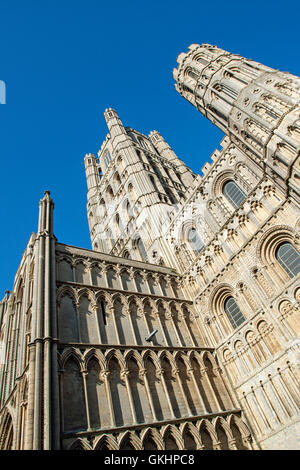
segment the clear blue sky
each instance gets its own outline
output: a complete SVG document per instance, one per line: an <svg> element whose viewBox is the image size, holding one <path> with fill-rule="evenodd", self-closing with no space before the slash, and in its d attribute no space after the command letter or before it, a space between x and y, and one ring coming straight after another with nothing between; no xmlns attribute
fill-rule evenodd
<svg viewBox="0 0 300 470"><path fill-rule="evenodd" d="M82 247L90 248L90 244L86 214L86 186L83 162L84 153L96 153L107 133L103 112L106 107L114 107L125 124L147 134L154 129L159 130L176 152L195 172L199 171L222 139L222 133L204 118L174 90L172 72L178 53L186 51L189 44L206 42L253 59L272 67L300 75L299 18L299 2L253 1L249 2L235 1L155 0L151 1L53 0L0 0L0 80L5 81L7 89L7 105L0 105L1 205L1 232L0 297L4 296L4 290L12 288L15 273L31 232L37 232L38 204L46 189L50 190L55 203L55 234L60 242Z"/></svg>

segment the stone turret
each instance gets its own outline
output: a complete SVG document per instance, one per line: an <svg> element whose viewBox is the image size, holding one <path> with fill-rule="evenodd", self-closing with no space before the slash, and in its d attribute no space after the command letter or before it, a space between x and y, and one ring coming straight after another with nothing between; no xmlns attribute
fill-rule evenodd
<svg viewBox="0 0 300 470"><path fill-rule="evenodd" d="M286 72L281 72L236 54L232 54L209 44L192 44L187 53L181 53L178 57L178 68L173 70L173 75L176 81L175 88L181 95L195 106L203 115L209 119L230 137L231 141L235 144L264 169L269 176L275 175L276 184L283 190L291 194L299 200L299 189L296 181L300 178L299 167L300 137L300 79Z"/></svg>

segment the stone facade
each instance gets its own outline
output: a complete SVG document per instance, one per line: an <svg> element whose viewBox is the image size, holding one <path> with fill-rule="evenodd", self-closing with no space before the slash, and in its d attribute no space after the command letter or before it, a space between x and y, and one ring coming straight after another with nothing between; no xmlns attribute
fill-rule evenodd
<svg viewBox="0 0 300 470"><path fill-rule="evenodd" d="M58 243L53 230L53 202L48 191L40 202L38 233L31 236L16 275L12 293L6 292L0 311L0 449L200 449L299 449L299 362L299 269L299 214L300 79L224 51L212 45L193 45L178 57L178 68L174 70L177 91L225 133L220 150L216 150L200 175L194 174L175 153L159 133L153 130L148 137L124 125L114 109L106 109L105 116L109 132L96 157L89 153L84 158L88 191L87 211L92 247L88 250Z"/></svg>

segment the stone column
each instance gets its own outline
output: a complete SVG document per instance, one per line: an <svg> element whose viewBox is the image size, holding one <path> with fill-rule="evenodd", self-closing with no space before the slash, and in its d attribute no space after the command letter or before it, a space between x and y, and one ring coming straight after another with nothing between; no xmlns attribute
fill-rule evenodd
<svg viewBox="0 0 300 470"><path fill-rule="evenodd" d="M226 411L224 410L223 410L221 405L217 397L212 385L210 378L208 374L208 368L206 367L202 367L201 370L201 374L205 376L206 377L209 389L214 399L217 406L217 409L221 411Z"/></svg>
<svg viewBox="0 0 300 470"><path fill-rule="evenodd" d="M184 401L186 408L190 416L194 416L187 399L184 391L182 382L181 380L179 368L174 368L173 370L172 368L172 373L173 373L179 385Z"/></svg>
<svg viewBox="0 0 300 470"><path fill-rule="evenodd" d="M88 373L87 370L81 370L81 373L83 378L84 392L85 404L87 423L87 430L88 432L91 428L90 421L90 416L89 405L87 387L87 377Z"/></svg>
<svg viewBox="0 0 300 470"><path fill-rule="evenodd" d="M133 419L133 424L137 424L138 421L134 405L134 401L132 395L130 383L128 376L129 376L130 372L128 369L123 369L121 372L121 379L124 380L126 387L128 395L131 411Z"/></svg>
<svg viewBox="0 0 300 470"><path fill-rule="evenodd" d="M101 372L101 379L104 381L105 385L106 391L109 407L111 419L111 425L114 429L116 426L115 415L114 411L112 398L109 380L110 374L110 372L106 369Z"/></svg>
<svg viewBox="0 0 300 470"><path fill-rule="evenodd" d="M194 386L198 396L200 403L201 408L202 406L204 413L202 414L209 414L204 403L203 399L196 381L194 374L194 369L191 367L190 366L187 370L188 375L189 374L193 381Z"/></svg>
<svg viewBox="0 0 300 470"><path fill-rule="evenodd" d="M152 415L154 420L158 420L157 415L156 417L155 409L151 393L149 385L149 383L147 375L147 369L141 369L139 373L140 379L144 382L147 394L149 401L150 406Z"/></svg>
<svg viewBox="0 0 300 470"><path fill-rule="evenodd" d="M181 312L181 317L185 326L189 338L193 347L197 347L198 346L195 342L191 334L190 330L186 321L187 314L186 314L183 312Z"/></svg>
<svg viewBox="0 0 300 470"><path fill-rule="evenodd" d="M159 381L161 378L161 380L165 394L171 414L172 419L176 419L176 417L174 413L172 404L170 398L166 383L164 377L164 372L165 372L163 368L159 368L158 374L159 376Z"/></svg>
<svg viewBox="0 0 300 470"><path fill-rule="evenodd" d="M226 381L223 376L223 370L219 367L217 367L213 369L215 373L215 374L220 380L223 385L224 388L227 395L228 396L232 406L234 407L232 408L239 408L239 407L235 402L232 395L229 390L227 386Z"/></svg>
<svg viewBox="0 0 300 470"><path fill-rule="evenodd" d="M176 337L178 342L178 345L181 347L183 347L183 345L180 338L174 319L174 312L173 314L170 310L167 315L167 318L171 320L172 325L175 332Z"/></svg>

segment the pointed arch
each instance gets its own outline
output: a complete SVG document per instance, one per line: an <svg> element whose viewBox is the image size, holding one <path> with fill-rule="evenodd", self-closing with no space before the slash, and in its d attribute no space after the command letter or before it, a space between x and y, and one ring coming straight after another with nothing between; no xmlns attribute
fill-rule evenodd
<svg viewBox="0 0 300 470"><path fill-rule="evenodd" d="M92 448L85 440L78 438L77 438L69 445L67 450L80 450L84 451L88 450L92 450Z"/></svg>
<svg viewBox="0 0 300 470"><path fill-rule="evenodd" d="M141 436L142 448L145 450L163 450L164 448L164 443L163 439L161 435L157 430L156 428L147 428L142 432ZM149 442L150 439L154 442L154 446L151 446L151 442ZM147 442L149 443L147 446Z"/></svg>
<svg viewBox="0 0 300 470"><path fill-rule="evenodd" d="M120 439L119 442L119 450L142 450L142 445L141 441L134 432L130 431L126 431Z"/></svg>
<svg viewBox="0 0 300 470"><path fill-rule="evenodd" d="M215 432L215 430L211 423L206 419L202 419L199 424L199 432L200 438L202 445L203 450L213 450L218 441L218 438Z"/></svg>
<svg viewBox="0 0 300 470"><path fill-rule="evenodd" d="M94 446L94 450L119 450L119 447L117 442L113 437L106 434L104 434L97 439Z"/></svg>
<svg viewBox="0 0 300 470"><path fill-rule="evenodd" d="M9 411L7 409L4 414L4 418L2 419L2 423L0 429L0 450L12 450L13 448L14 433L13 420L11 415Z"/></svg>
<svg viewBox="0 0 300 470"><path fill-rule="evenodd" d="M184 442L180 433L176 426L168 424L162 432L162 436L164 441L166 451L167 450L171 450L175 449L182 450L184 449ZM176 447L173 447L172 439L175 443Z"/></svg>
<svg viewBox="0 0 300 470"><path fill-rule="evenodd" d="M229 450L230 448L230 443L229 443L233 438L230 427L226 421L223 417L218 416L218 417L214 419L212 423L213 423L215 430L215 432L217 436L222 450Z"/></svg>
<svg viewBox="0 0 300 470"><path fill-rule="evenodd" d="M106 369L106 364L107 362L105 357L103 353L97 349L93 348L86 351L83 356L83 364L85 369L86 369L88 368L88 364L91 359L94 358L98 361L100 366L102 370Z"/></svg>
<svg viewBox="0 0 300 470"><path fill-rule="evenodd" d="M198 430L195 425L194 425L190 422L185 422L181 429L182 437L182 438L184 442L184 449L187 450L195 450L200 448L202 444L200 439ZM192 437L194 442L194 446L190 438L186 439L185 438L186 434L190 433Z"/></svg>

